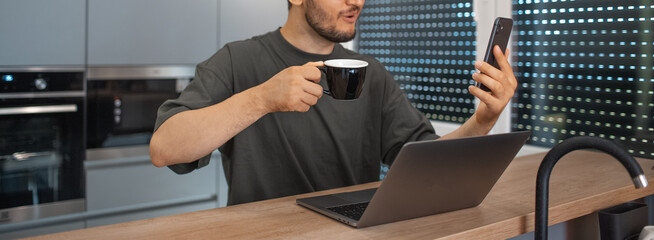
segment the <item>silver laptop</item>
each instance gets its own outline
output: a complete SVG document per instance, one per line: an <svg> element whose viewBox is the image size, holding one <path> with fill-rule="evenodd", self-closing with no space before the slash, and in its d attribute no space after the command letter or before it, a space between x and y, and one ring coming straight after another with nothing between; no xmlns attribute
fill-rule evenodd
<svg viewBox="0 0 654 240"><path fill-rule="evenodd" d="M295 202L300 205L357 228L372 226L415 218L477 206L482 202L512 160L531 134L529 131L445 140L435 140L406 143L398 154L386 177L378 188L299 199Z"/></svg>

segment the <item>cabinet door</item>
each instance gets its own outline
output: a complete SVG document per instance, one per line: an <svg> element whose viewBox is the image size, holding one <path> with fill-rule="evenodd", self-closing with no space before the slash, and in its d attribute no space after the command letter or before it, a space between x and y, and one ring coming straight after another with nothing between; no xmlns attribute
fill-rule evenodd
<svg viewBox="0 0 654 240"><path fill-rule="evenodd" d="M233 41L248 39L254 36L261 35L283 26L287 19L288 15L288 6L286 1L254 0L222 0L220 4L220 46Z"/></svg>
<svg viewBox="0 0 654 240"><path fill-rule="evenodd" d="M220 154L213 154L210 162L207 166L184 175L178 175L167 168L157 168L151 165L149 156L140 153L148 154L149 150L144 147L125 147L120 153L112 152L116 149L105 150L99 149L87 151L88 159L97 159L85 162L87 182L87 213L93 216L86 219L87 227L92 227L123 222L171 215L214 208L217 207L217 176L216 171L220 162ZM103 156L113 156L107 159Z"/></svg>
<svg viewBox="0 0 654 240"><path fill-rule="evenodd" d="M46 0L1 0L0 5L0 66L23 65L33 66L38 65L84 65L85 57L86 0L60 0L56 1Z"/></svg>
<svg viewBox="0 0 654 240"><path fill-rule="evenodd" d="M140 204L144 204L195 196L216 195L216 162L212 161L209 165L188 174L178 175L167 168L159 168L152 166L148 157L144 156L142 160L138 158L126 159L112 159L99 161L92 166L87 163L86 171L87 211L116 208ZM118 162L114 165L113 161Z"/></svg>
<svg viewBox="0 0 654 240"><path fill-rule="evenodd" d="M137 1L129 0L89 0L88 60L89 65L159 64L196 64L208 58L217 50L218 42L218 0L141 0Z"/></svg>

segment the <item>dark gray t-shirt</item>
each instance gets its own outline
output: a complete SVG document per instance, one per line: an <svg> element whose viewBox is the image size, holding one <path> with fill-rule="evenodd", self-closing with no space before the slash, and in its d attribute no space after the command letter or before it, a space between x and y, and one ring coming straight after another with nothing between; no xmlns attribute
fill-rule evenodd
<svg viewBox="0 0 654 240"><path fill-rule="evenodd" d="M359 98L353 101L338 101L325 94L307 113L293 112L278 112L267 114L219 148L229 188L228 204L237 204L370 182L379 180L380 162L391 163L403 144L409 141L438 138L429 121L411 105L393 78L378 61L373 58L344 49L340 44L336 44L332 53L328 55L320 55L303 52L286 41L278 30L247 40L229 43L210 58L197 66L196 76L177 99L166 101L159 109L155 129L173 115L183 111L202 108L218 103L234 95L264 82L287 67L305 64L310 61L321 61L340 58L362 59L369 63L364 88ZM179 174L187 173L208 164L209 155L192 163L173 165L169 168ZM326 88L324 74L320 85Z"/></svg>

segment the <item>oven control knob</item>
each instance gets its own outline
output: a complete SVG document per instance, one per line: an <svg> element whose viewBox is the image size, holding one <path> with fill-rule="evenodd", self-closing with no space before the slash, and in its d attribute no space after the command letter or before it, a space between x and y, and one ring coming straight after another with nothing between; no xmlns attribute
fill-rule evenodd
<svg viewBox="0 0 654 240"><path fill-rule="evenodd" d="M45 90L47 87L47 83L45 79L42 78L38 78L34 80L34 84L37 89L40 90Z"/></svg>

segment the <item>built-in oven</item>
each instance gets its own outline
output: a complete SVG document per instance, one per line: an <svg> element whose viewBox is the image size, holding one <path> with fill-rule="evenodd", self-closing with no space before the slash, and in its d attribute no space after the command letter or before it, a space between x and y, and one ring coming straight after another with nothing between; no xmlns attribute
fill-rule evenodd
<svg viewBox="0 0 654 240"><path fill-rule="evenodd" d="M151 138L159 106L166 100L177 98L181 92L191 80L194 75L195 66L116 66L104 67L89 67L87 76L88 80L87 98L88 102L88 128L87 147L94 150L104 149L103 151L114 149L118 151L123 147L147 146Z"/></svg>
<svg viewBox="0 0 654 240"><path fill-rule="evenodd" d="M84 100L84 68L44 68L27 67L23 68L0 69L0 224L24 221L85 211L84 190L84 176L83 163L85 155Z"/></svg>

